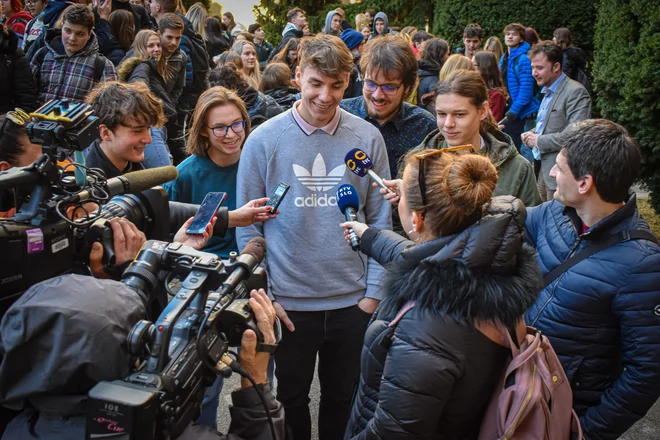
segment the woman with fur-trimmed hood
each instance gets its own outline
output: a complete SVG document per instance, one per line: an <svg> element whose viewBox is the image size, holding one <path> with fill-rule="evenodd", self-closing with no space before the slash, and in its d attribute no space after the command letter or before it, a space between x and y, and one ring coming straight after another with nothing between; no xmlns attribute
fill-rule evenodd
<svg viewBox="0 0 660 440"><path fill-rule="evenodd" d="M400 218L413 242L387 230L378 230L356 222L343 223L343 227L353 229L361 238L361 251L388 268L384 297L366 332L361 362L361 379L344 439L477 439L484 412L510 354L505 334L497 330L499 322L520 340L524 336L523 314L536 300L542 282L532 248L524 244L525 208L521 201L511 196L491 197L497 181L496 169L487 158L476 154L457 155L437 150L424 150L407 154L403 176L398 193ZM411 307L393 327L388 326L406 306Z"/></svg>

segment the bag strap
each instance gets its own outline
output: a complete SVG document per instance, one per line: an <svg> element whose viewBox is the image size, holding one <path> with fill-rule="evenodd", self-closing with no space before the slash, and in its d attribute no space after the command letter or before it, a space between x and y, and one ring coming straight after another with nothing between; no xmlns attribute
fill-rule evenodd
<svg viewBox="0 0 660 440"><path fill-rule="evenodd" d="M403 306L394 319L389 323L388 327L390 328L394 328L407 312L412 309L415 305L415 301L407 301Z"/></svg>
<svg viewBox="0 0 660 440"><path fill-rule="evenodd" d="M618 233L610 236L599 243L595 243L570 257L561 264L545 275L543 279L544 288L570 268L587 258L599 252L617 244L631 240L648 240L658 244L657 238L651 233L645 231L633 230L623 230Z"/></svg>
<svg viewBox="0 0 660 440"><path fill-rule="evenodd" d="M98 83L102 80L105 68L106 63L106 59L104 56L97 53L95 58L94 65L94 69L93 80L94 84Z"/></svg>

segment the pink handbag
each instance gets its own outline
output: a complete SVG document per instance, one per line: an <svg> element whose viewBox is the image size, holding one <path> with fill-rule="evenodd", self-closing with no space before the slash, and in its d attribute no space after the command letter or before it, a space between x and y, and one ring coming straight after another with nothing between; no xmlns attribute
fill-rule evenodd
<svg viewBox="0 0 660 440"><path fill-rule="evenodd" d="M478 440L582 440L582 431L577 416L572 408L572 390L562 366L547 338L534 328L526 326L526 333L519 349L513 342L510 333L502 327L496 331L505 335L512 353L512 358L494 392L483 419Z"/></svg>

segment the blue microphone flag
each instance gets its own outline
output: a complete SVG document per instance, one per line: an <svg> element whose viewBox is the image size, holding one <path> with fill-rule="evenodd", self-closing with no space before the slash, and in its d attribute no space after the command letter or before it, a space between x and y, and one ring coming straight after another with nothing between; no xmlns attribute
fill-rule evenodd
<svg viewBox="0 0 660 440"><path fill-rule="evenodd" d="M354 148L346 154L345 159L345 163L349 170L360 177L364 177L367 173L369 169L373 167L373 163L367 154L367 153L360 149Z"/></svg>
<svg viewBox="0 0 660 440"><path fill-rule="evenodd" d="M360 200L356 190L352 185L348 184L344 184L339 187L336 195L338 208L343 214L345 211L348 207L353 207L357 211L359 210Z"/></svg>

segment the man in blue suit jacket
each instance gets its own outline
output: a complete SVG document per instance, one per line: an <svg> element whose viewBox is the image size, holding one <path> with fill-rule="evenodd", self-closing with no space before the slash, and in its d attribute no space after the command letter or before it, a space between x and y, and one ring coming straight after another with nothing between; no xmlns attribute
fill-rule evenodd
<svg viewBox="0 0 660 440"><path fill-rule="evenodd" d="M549 175L558 154L562 147L560 140L561 134L568 125L574 122L591 118L592 102L588 92L580 83L569 78L562 71L562 49L552 41L542 41L532 47L527 56L531 59L532 74L538 85L543 87L542 92L544 96L539 111L535 128L522 134L522 140L524 144L532 149L535 159L541 161L541 166L538 178L538 186L541 197L544 201L552 200L556 187L556 180Z"/></svg>
<svg viewBox="0 0 660 440"><path fill-rule="evenodd" d="M526 241L537 249L537 260L544 276L575 254L582 252L614 235L624 239L563 270L553 281L547 281L536 302L526 313L526 322L540 330L549 338L565 370L573 391L574 404L587 440L615 440L644 415L660 396L660 248L637 209L635 195L630 189L640 170L641 152L624 128L612 122L600 119L576 122L564 130L564 145L550 174L558 182L553 201L528 209ZM645 233L645 239L630 239L630 230L635 234Z"/></svg>

